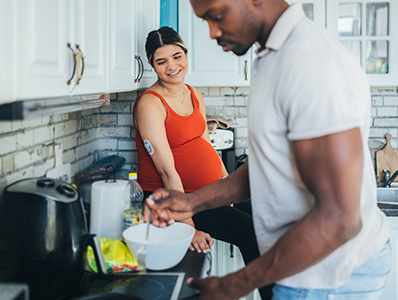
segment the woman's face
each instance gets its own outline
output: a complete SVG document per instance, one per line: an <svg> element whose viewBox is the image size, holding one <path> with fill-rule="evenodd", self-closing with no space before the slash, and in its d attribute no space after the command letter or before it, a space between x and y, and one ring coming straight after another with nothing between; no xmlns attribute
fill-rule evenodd
<svg viewBox="0 0 398 300"><path fill-rule="evenodd" d="M184 80L185 75L188 69L187 55L184 52L180 46L174 45L164 45L156 50L153 57L153 67L160 80L164 82L174 83L178 83Z"/></svg>

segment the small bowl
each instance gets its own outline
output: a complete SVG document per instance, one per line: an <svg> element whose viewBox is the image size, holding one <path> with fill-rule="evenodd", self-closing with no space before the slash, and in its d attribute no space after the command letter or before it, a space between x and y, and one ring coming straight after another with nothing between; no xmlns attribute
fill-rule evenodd
<svg viewBox="0 0 398 300"><path fill-rule="evenodd" d="M147 242L145 263L147 269L154 270L163 270L171 268L178 264L182 260L186 253L196 230L191 226L180 222L176 222L165 228L160 228L150 225L148 243ZM131 227L122 232L123 237L128 247L134 256L137 257L137 252L144 243L147 226L147 224L140 224Z"/></svg>

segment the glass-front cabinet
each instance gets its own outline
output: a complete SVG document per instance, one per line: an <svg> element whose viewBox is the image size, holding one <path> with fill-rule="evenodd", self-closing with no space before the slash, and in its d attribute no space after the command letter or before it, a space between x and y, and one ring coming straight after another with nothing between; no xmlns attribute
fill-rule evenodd
<svg viewBox="0 0 398 300"><path fill-rule="evenodd" d="M394 12L398 12L398 0L286 0L291 4L297 2L302 3L306 16L318 24L324 26L346 46L358 61L367 75L371 86L398 86L398 19L393 16Z"/></svg>
<svg viewBox="0 0 398 300"><path fill-rule="evenodd" d="M297 3L302 3L303 9L307 17L312 20L319 25L324 26L322 27L326 26L325 9L326 0L287 0L286 2L290 4Z"/></svg>
<svg viewBox="0 0 398 300"><path fill-rule="evenodd" d="M398 55L398 24L392 14L398 11L397 0L334 0L332 1L327 1L327 10L328 16L327 23L327 27L351 52L361 65L367 75L372 86L394 86L398 85Z"/></svg>

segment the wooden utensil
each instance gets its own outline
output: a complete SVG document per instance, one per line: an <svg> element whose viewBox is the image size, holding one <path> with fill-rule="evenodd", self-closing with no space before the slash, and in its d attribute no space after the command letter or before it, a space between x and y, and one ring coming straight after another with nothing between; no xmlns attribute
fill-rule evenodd
<svg viewBox="0 0 398 300"><path fill-rule="evenodd" d="M379 181L383 181L383 170L389 170L392 175L397 169L398 171L398 150L393 148L391 145L391 134L386 134L385 136L387 141L386 145L383 149L376 152L376 158L377 174L379 177ZM398 182L398 176L394 181L394 182Z"/></svg>

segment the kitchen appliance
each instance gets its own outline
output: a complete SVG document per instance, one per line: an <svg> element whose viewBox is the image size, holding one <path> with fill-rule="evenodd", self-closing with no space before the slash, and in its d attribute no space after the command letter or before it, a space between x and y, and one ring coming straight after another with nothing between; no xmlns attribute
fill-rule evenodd
<svg viewBox="0 0 398 300"><path fill-rule="evenodd" d="M133 299L152 300L178 300L184 281L184 273L180 272L147 272L149 273L133 274L125 274L115 275L111 277L107 276L97 277L99 276L85 276L82 282L83 292L86 295L71 299L73 300L91 300L110 299L114 300L119 299L128 299L128 296L136 298Z"/></svg>
<svg viewBox="0 0 398 300"><path fill-rule="evenodd" d="M105 269L101 250L97 251L99 242L95 240L93 236L88 234L86 222L79 194L71 185L59 180L47 178L31 178L18 181L6 187L0 200L0 281L11 282L23 282L29 284L30 299L51 300L57 299L68 292L68 286L80 281L83 274L83 256L88 244L91 245L96 255L97 265L103 266L103 273Z"/></svg>
<svg viewBox="0 0 398 300"><path fill-rule="evenodd" d="M235 145L235 128L230 128L224 129L216 129L213 133L209 133L211 143L213 147L219 154L222 159L225 166L228 172L228 173L232 173L236 168Z"/></svg>

